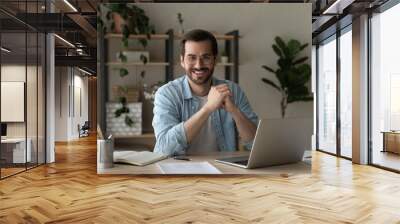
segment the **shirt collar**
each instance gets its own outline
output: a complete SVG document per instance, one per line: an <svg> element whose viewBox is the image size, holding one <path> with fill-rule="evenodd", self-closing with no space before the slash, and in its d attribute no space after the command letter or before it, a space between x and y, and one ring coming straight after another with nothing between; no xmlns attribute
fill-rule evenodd
<svg viewBox="0 0 400 224"><path fill-rule="evenodd" d="M183 93L184 99L189 99L193 98L193 96L189 83L187 75L185 75L183 82ZM214 77L212 77L212 86L216 85L218 82L218 80Z"/></svg>

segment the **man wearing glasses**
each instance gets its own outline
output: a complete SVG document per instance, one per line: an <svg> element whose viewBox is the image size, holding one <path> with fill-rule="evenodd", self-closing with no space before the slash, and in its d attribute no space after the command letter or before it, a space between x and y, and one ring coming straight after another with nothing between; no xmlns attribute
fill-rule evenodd
<svg viewBox="0 0 400 224"><path fill-rule="evenodd" d="M159 88L155 96L153 126L155 131L156 141L155 152L171 155L177 155L203 153L214 151L233 151L237 149L236 140L236 133L238 133L241 140L247 148L250 148L256 132L257 116L252 110L246 96L237 84L227 80L219 80L212 77L218 53L217 40L211 33L203 30L193 30L185 34L181 42L181 52L180 57L181 65L187 74Z"/></svg>

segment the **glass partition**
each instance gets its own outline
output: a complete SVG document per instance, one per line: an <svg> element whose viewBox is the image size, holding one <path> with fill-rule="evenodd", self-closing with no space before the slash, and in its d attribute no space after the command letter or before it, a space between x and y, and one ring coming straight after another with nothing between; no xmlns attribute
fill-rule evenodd
<svg viewBox="0 0 400 224"><path fill-rule="evenodd" d="M44 68L46 56L45 47L45 35L31 26L22 22L17 19L26 16L26 12L31 13L40 13L43 9L44 1L36 1L32 2L20 1L17 3L8 1L0 3L0 7L11 8L16 9L15 13L9 14L0 11L0 40L1 54L0 59L1 103L0 107L1 115L1 131L2 135L0 147L0 178L4 178L11 175L21 172L45 162L45 70Z"/></svg>
<svg viewBox="0 0 400 224"><path fill-rule="evenodd" d="M26 33L17 33L13 32L7 33L3 32L1 36L1 45L3 49L7 49L7 51L2 50L1 63L1 122L3 127L1 143L1 150L2 166L1 175L4 177L26 170L26 162L30 162L31 156L30 143L27 144L26 135L27 131L26 118L26 96L27 84L26 80L28 67L27 66L27 50L26 46L27 37Z"/></svg>

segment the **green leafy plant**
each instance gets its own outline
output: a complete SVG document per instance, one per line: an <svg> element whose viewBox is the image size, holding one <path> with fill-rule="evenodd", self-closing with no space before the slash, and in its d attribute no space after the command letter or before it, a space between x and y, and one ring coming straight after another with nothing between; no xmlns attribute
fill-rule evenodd
<svg viewBox="0 0 400 224"><path fill-rule="evenodd" d="M115 116L115 117L119 117L125 114L125 118L124 120L126 124L130 127L132 127L134 123L133 119L129 116L129 112L130 112L129 108L125 105L127 105L127 102L126 97L120 97L119 100L120 105L121 103L121 107L119 108L114 112Z"/></svg>
<svg viewBox="0 0 400 224"><path fill-rule="evenodd" d="M122 35L121 42L123 47L128 48L129 46L129 35L146 35L146 38L137 38L138 42L145 48L147 47L148 40L151 39L151 34L155 34L155 28L150 23L149 17L145 13L145 11L137 6L132 4L122 3L111 3L109 4L103 4L106 10L105 15L105 21L103 19L101 11L101 7L98 7L99 13L97 20L99 28L103 30L104 33L110 32L120 32ZM123 77L129 74L129 71L125 68L120 68L119 71L120 76ZM127 62L127 57L121 52L119 52L118 56L121 62ZM147 58L144 56L140 58L144 65L147 63Z"/></svg>
<svg viewBox="0 0 400 224"><path fill-rule="evenodd" d="M300 52L304 50L308 45L308 43L302 45L299 41L291 39L287 43L279 36L275 38L275 42L272 46L273 50L279 57L277 61L278 68L275 70L268 66L264 65L262 67L275 75L278 81L278 84L266 78L262 78L263 82L271 86L280 92L282 97L281 102L281 112L282 118L284 118L286 109L289 103L300 101L312 101L313 99L312 94L307 86L311 77L311 66L305 62L309 57L299 57Z"/></svg>

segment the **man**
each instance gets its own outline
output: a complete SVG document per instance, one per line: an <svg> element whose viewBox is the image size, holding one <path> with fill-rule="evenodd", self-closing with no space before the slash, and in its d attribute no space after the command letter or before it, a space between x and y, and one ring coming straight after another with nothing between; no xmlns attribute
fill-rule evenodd
<svg viewBox="0 0 400 224"><path fill-rule="evenodd" d="M252 110L245 95L238 85L230 81L217 79L212 77L218 53L217 41L211 33L203 30L194 30L184 35L181 45L181 53L180 58L181 66L185 69L186 75L164 85L157 91L155 96L153 126L155 131L156 143L154 151L169 155L179 155L187 153L203 153L211 151L233 151L237 149L236 142L236 136L237 132L247 147L251 147L256 131L257 116Z"/></svg>

